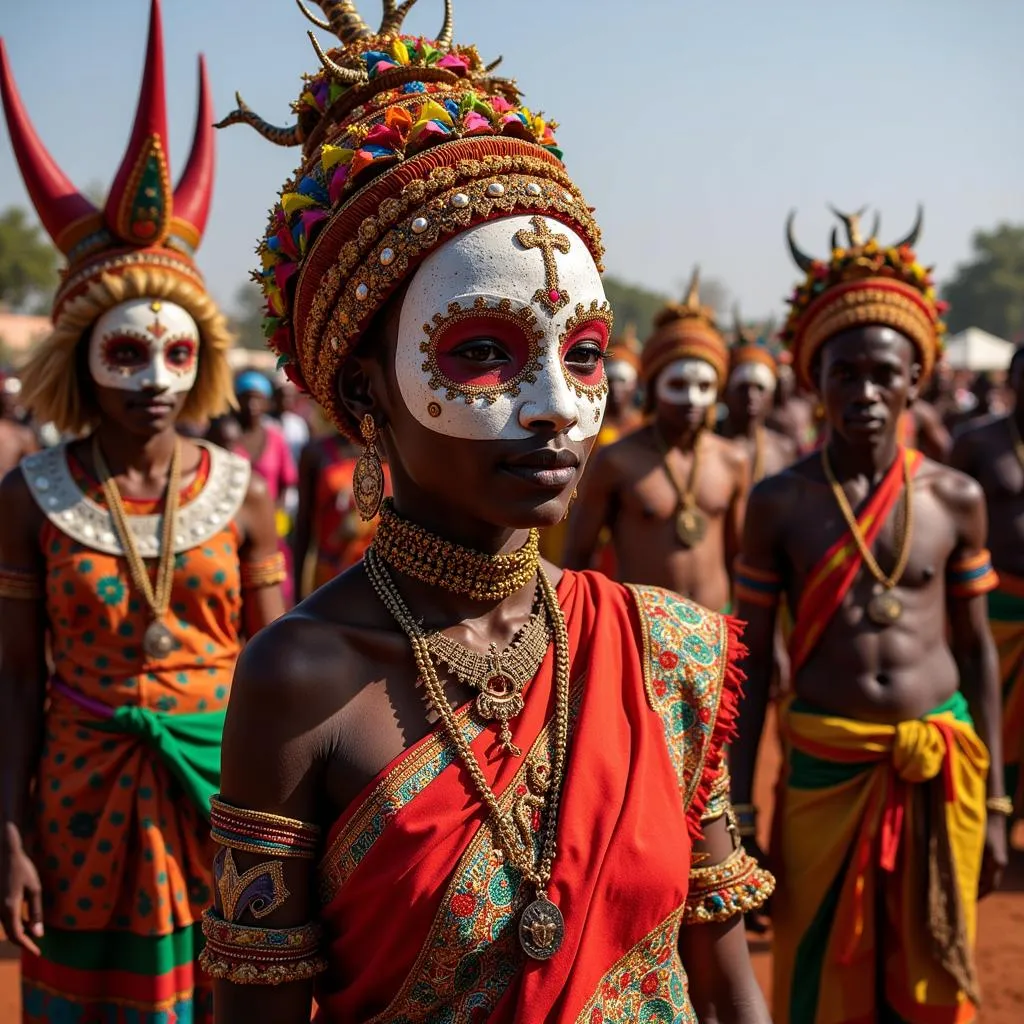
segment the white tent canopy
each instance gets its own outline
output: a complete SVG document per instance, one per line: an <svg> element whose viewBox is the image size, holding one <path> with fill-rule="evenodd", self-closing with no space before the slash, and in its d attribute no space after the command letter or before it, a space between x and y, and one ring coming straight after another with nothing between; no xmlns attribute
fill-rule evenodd
<svg viewBox="0 0 1024 1024"><path fill-rule="evenodd" d="M964 369L976 372L1002 371L1007 369L1015 348L1014 344L978 328L971 327L947 339L943 358L945 363L955 369Z"/></svg>

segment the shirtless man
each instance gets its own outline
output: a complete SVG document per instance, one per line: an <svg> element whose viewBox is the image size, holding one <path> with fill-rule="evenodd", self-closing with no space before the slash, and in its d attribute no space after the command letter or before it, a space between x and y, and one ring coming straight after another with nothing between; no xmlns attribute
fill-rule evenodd
<svg viewBox="0 0 1024 1024"><path fill-rule="evenodd" d="M784 351L778 362L777 386L772 407L766 417L766 426L790 438L801 454L813 449L817 437L818 427L814 406L804 394L799 393L794 372L787 358L789 353Z"/></svg>
<svg viewBox="0 0 1024 1024"><path fill-rule="evenodd" d="M748 460L744 452L709 429L718 394L725 382L729 354L711 311L700 305L696 272L685 303L668 305L655 320L655 332L643 349L641 372L652 420L638 431L598 452L586 474L570 519L565 564L571 568L587 568L603 527L610 527L619 580L667 587L708 607L722 609L730 602L729 566L738 549L749 478Z"/></svg>
<svg viewBox="0 0 1024 1024"><path fill-rule="evenodd" d="M1024 348L1018 348L1011 359L1008 382L1016 397L1015 409L1011 413L967 429L958 438L951 457L952 465L976 478L985 493L989 519L988 543L999 579L999 589L989 594L989 619L999 656L1003 701L1003 744L1006 791L1014 799L1016 816L1024 816L1024 782L1020 769L1024 759L1024 445L1021 440L1024 429Z"/></svg>
<svg viewBox="0 0 1024 1024"><path fill-rule="evenodd" d="M730 353L730 374L724 398L728 413L718 429L721 436L734 440L746 452L751 463L751 482L755 484L764 477L779 472L795 460L798 446L791 438L766 426L766 420L771 408L778 381L778 369L776 361L763 338L755 338L743 328L737 313L735 321L735 338Z"/></svg>
<svg viewBox="0 0 1024 1024"><path fill-rule="evenodd" d="M826 265L793 251L808 280L797 290L785 335L802 382L817 387L830 433L826 446L753 490L736 580L740 616L748 622L747 694L730 760L741 835L752 848L756 812L750 803L755 757L764 722L778 597L784 593L796 616L790 645L794 693L779 710L789 754L771 857L781 873L774 912L774 1020L804 1022L973 1020L978 996L972 956L977 898L994 889L1006 860L1006 807L1001 766L997 661L987 622L985 593L996 584L987 550L984 496L974 481L899 444L899 419L935 363L941 322L930 280L910 249L918 230L889 249L862 239L856 217L847 217L849 248Z"/></svg>
<svg viewBox="0 0 1024 1024"><path fill-rule="evenodd" d="M20 463L21 459L38 450L39 445L32 430L20 423L14 418L13 411L16 396L20 390L19 381L14 377L0 378L0 478Z"/></svg>

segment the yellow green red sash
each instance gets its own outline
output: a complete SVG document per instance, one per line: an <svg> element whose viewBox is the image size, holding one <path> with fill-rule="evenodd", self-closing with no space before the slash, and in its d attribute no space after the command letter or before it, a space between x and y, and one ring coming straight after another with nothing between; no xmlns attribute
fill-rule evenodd
<svg viewBox="0 0 1024 1024"><path fill-rule="evenodd" d="M794 676L804 664L856 578L863 560L852 534L846 530L841 537L831 546L811 573L801 595L790 642L792 672ZM864 507L857 519L858 527L868 548L873 544L902 491L904 463L911 480L925 458L920 452L900 447L889 470Z"/></svg>

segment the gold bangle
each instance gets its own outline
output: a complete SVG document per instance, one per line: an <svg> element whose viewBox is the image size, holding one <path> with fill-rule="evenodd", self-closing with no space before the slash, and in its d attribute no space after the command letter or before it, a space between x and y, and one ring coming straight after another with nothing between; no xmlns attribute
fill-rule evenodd
<svg viewBox="0 0 1024 1024"><path fill-rule="evenodd" d="M986 809L991 813L1009 818L1014 815L1014 804L1012 799L1007 796L1002 796L998 797L990 797L986 799Z"/></svg>

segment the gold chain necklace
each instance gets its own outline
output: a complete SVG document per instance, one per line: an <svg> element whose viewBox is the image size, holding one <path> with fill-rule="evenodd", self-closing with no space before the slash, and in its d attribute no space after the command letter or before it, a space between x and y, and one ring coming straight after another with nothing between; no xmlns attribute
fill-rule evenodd
<svg viewBox="0 0 1024 1024"><path fill-rule="evenodd" d="M170 464L164 506L160 548L155 583L151 582L144 560L139 552L127 520L127 515L117 484L101 453L98 437L94 434L92 440L92 454L110 516L125 556L130 577L136 589L143 597L150 609L151 621L144 634L142 643L143 649L148 658L158 660L167 657L175 647L173 635L163 621L169 607L174 573L174 541L179 503L181 468L181 441L176 437Z"/></svg>
<svg viewBox="0 0 1024 1024"><path fill-rule="evenodd" d="M503 600L527 586L537 573L540 559L538 530L531 530L526 545L508 554L490 555L457 545L400 516L394 509L393 501L387 498L381 510L378 528L373 543L378 555L392 568L416 580L480 601L494 602Z"/></svg>
<svg viewBox="0 0 1024 1024"><path fill-rule="evenodd" d="M699 478L703 432L699 433L694 441L692 462L688 481L685 490L677 479L671 466L669 457L670 449L655 426L654 435L658 446L662 453L665 472L677 496L676 530L679 541L686 547L694 547L704 538L707 528L707 520L703 513L696 507L696 494Z"/></svg>
<svg viewBox="0 0 1024 1024"><path fill-rule="evenodd" d="M504 813L457 721L432 662L426 636L404 602L375 548L376 540L366 553L364 562L368 576L378 596L409 640L420 677L431 705L438 713L448 740L456 750L480 797L488 809L496 828L498 845L513 865L535 888L536 899L525 908L519 920L519 938L524 951L532 958L545 961L557 952L564 938L564 919L558 907L551 901L547 891L557 850L557 822L568 747L569 715L569 640L564 618L554 589L542 568L538 567L538 577L548 618L554 635L555 659L555 726L552 768L544 799L546 810L539 862L535 864L531 845L517 838L516 821Z"/></svg>
<svg viewBox="0 0 1024 1024"><path fill-rule="evenodd" d="M898 531L898 552L895 567L890 575L885 574L865 542L856 518L843 489L836 478L831 466L826 445L821 450L821 461L824 473L865 565L883 589L872 597L867 606L867 615L878 626L889 626L901 617L903 609L902 602L891 592L902 578L909 560L913 522L913 493L907 460L902 450L898 456L903 459L903 502L902 529Z"/></svg>
<svg viewBox="0 0 1024 1024"><path fill-rule="evenodd" d="M500 724L499 745L506 752L518 757L523 751L513 743L509 721L520 714L524 707L523 688L536 674L550 646L551 636L542 594L538 585L539 598L530 617L505 649L499 651L496 644L491 643L487 654L477 653L440 632L426 635L427 647L436 659L445 663L458 681L479 692L475 702L477 714L485 721L497 720Z"/></svg>

